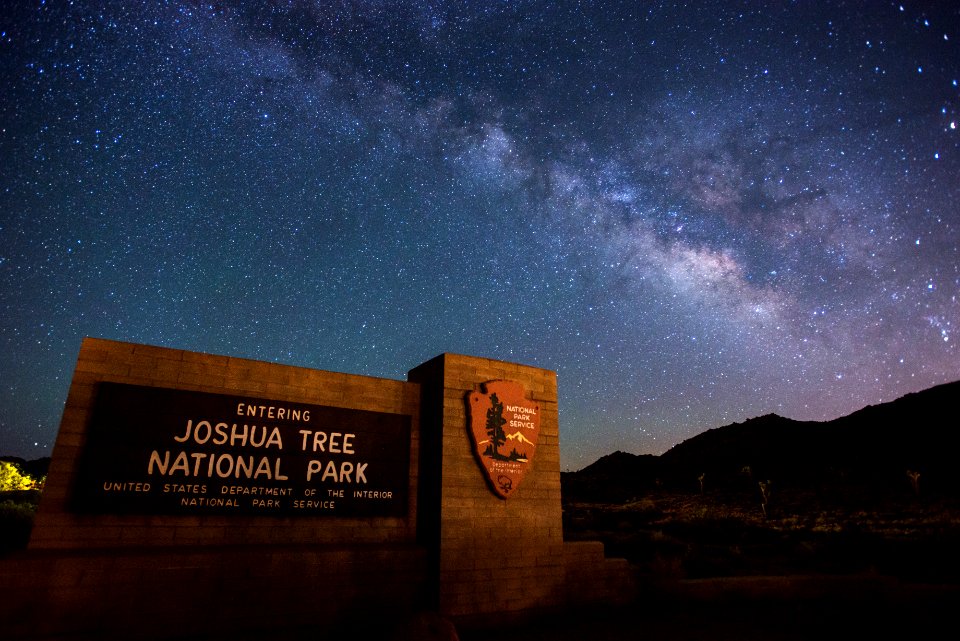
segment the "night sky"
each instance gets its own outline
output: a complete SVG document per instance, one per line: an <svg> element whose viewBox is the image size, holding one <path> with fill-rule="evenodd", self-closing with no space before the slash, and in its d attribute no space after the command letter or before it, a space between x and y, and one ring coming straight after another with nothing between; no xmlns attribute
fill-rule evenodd
<svg viewBox="0 0 960 641"><path fill-rule="evenodd" d="M443 351L538 365L558 372L562 469L578 469L615 450L657 454L703 430L771 412L797 419L824 420L960 377L960 87L960 11L954 3L820 2L339 2L304 3L15 2L0 8L0 453L33 458L50 455L82 336L94 336L393 379Z"/></svg>

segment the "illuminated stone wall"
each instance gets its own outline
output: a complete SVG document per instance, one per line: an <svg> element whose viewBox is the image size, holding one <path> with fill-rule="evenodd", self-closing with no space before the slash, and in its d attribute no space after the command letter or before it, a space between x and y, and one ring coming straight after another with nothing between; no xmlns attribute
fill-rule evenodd
<svg viewBox="0 0 960 641"><path fill-rule="evenodd" d="M556 376L550 370L446 353L410 371L407 383L90 338L83 341L29 549L20 555L0 561L0 611L8 638L281 638L309 635L376 636L417 609L434 610L468 627L594 601L608 603L629 599L634 591L625 561L605 559L600 543L564 543L562 533ZM404 416L410 418L408 509L400 516L217 514L88 513L72 502L100 388L103 382L158 388L207 393ZM467 423L467 395L494 379L520 383L539 408L539 440L522 484L505 500L494 493L475 457Z"/></svg>
<svg viewBox="0 0 960 641"><path fill-rule="evenodd" d="M544 369L474 357L445 353L411 371L409 379L420 383L423 390L421 438L425 452L442 452L442 457L424 455L424 462L438 462L436 466L425 465L421 472L425 487L438 488L430 495L420 496L424 515L438 515L434 522L421 522L421 536L432 544L431 573L436 577L436 598L442 613L473 625L487 625L493 613L500 617L554 609L565 604L590 601L615 602L632 597L632 585L626 561L604 559L602 543L563 543L556 374ZM508 380L520 383L540 409L540 432L534 459L520 487L505 500L492 492L467 437L467 395L491 380Z"/></svg>
<svg viewBox="0 0 960 641"><path fill-rule="evenodd" d="M408 515L398 518L349 518L328 516L284 518L256 515L185 516L129 515L87 515L71 512L69 502L91 415L97 384L102 381L241 396L407 415L411 417L410 469L411 486L416 487L419 445L417 436L419 387L411 383L280 365L243 359L88 338L82 344L52 458L51 467L31 542L31 548L137 547L142 546L294 544L339 543L411 543L415 540L416 493L411 491Z"/></svg>

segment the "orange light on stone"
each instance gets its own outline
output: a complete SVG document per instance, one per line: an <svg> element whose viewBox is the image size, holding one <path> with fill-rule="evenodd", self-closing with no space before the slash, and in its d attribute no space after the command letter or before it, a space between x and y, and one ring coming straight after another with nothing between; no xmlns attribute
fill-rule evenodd
<svg viewBox="0 0 960 641"><path fill-rule="evenodd" d="M475 391L468 394L469 428L477 458L494 492L504 500L517 490L534 457L540 430L540 409L537 403L527 399L523 385L512 381L498 380L482 384L480 392Z"/></svg>

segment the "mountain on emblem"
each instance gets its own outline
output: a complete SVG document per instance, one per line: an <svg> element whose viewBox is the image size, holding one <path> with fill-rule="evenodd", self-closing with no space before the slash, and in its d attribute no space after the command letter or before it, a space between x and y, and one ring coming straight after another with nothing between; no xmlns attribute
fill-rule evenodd
<svg viewBox="0 0 960 641"><path fill-rule="evenodd" d="M538 403L526 399L523 385L512 381L498 380L482 384L480 392L475 391L468 394L469 429L477 458L495 493L504 499L517 490L534 457L540 429L540 409Z"/></svg>
<svg viewBox="0 0 960 641"><path fill-rule="evenodd" d="M519 431L512 434L509 434L505 437L509 440L517 440L522 443L524 443L535 446L536 445L521 433Z"/></svg>

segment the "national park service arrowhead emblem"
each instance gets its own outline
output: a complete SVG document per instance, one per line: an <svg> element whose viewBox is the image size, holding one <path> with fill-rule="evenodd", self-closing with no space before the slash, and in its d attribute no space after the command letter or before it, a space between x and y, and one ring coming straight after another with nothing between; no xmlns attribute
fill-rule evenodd
<svg viewBox="0 0 960 641"><path fill-rule="evenodd" d="M468 396L469 426L475 453L495 493L505 499L518 489L520 483L532 462L536 449L540 428L540 408L538 403L526 399L523 385L511 381L497 380L481 384L481 392L473 391Z"/></svg>

